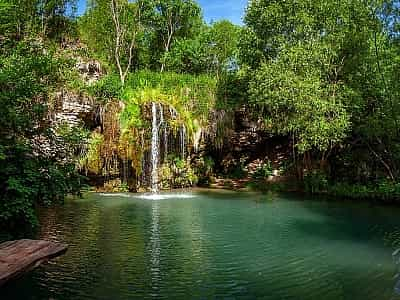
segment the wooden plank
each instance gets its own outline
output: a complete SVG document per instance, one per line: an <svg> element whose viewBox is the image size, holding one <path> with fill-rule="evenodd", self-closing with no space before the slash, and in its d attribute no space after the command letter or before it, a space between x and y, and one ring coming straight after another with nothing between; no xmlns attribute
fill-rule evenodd
<svg viewBox="0 0 400 300"><path fill-rule="evenodd" d="M48 260L64 254L67 250L68 246L65 244L47 241L23 239L24 240L10 241L0 244L0 286L9 280L17 277L37 267L42 263Z"/></svg>

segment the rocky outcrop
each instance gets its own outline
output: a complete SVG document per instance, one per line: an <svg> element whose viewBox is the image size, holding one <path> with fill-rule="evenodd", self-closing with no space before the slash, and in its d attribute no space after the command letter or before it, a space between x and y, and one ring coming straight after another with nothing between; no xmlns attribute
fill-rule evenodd
<svg viewBox="0 0 400 300"><path fill-rule="evenodd" d="M57 126L59 125L66 124L72 127L80 125L86 120L90 119L94 114L96 109L96 105L94 100L89 96L71 91L62 90L56 93L56 104L53 110L51 117L52 123Z"/></svg>
<svg viewBox="0 0 400 300"><path fill-rule="evenodd" d="M84 126L89 129L94 129L99 125L98 114L100 107L93 98L83 92L74 91L63 88L55 92L53 101L49 106L48 116L44 122L48 122L50 126L50 131L45 135L36 136L31 140L31 144L34 154L46 157L60 161L65 162L71 161L72 157L71 152L77 151L77 149L70 149L58 132L58 128L65 125L71 128L80 126ZM99 79L102 74L99 62L91 60L87 61L79 58L76 68L85 84L90 85ZM84 148L87 141L82 140L80 145Z"/></svg>
<svg viewBox="0 0 400 300"><path fill-rule="evenodd" d="M81 76L81 77L86 83L86 84L90 85L94 83L100 79L102 75L102 71L101 66L99 62L95 60L92 60L86 61L82 59L78 59L78 61L76 64L76 68L79 72Z"/></svg>
<svg viewBox="0 0 400 300"><path fill-rule="evenodd" d="M98 108L93 98L84 93L66 90L61 90L56 93L55 98L56 98L55 105L51 119L54 125L66 124L72 127L78 126L85 122L89 121L94 115ZM86 60L82 58L77 58L76 68L79 73L81 78L86 85L92 85L102 77L102 71L100 63L95 60Z"/></svg>
<svg viewBox="0 0 400 300"><path fill-rule="evenodd" d="M222 121L223 126L230 125L224 136L224 144L217 149L208 149L211 156L215 158L216 164L216 170L219 174L230 177L231 176L239 178L256 178L266 176L268 180L272 181L279 180L282 163L290 157L288 142L286 138L276 138L267 133L263 120L256 115L246 107L242 107L231 113L224 113L225 118L230 118L230 121Z"/></svg>

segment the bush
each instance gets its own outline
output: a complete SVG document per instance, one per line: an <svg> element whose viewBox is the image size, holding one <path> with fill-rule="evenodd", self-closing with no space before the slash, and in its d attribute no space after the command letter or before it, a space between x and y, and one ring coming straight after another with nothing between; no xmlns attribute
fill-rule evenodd
<svg viewBox="0 0 400 300"><path fill-rule="evenodd" d="M255 172L254 171L253 178L256 179L262 179L267 178L273 175L273 168L271 163L268 159L267 161L263 162L263 164L259 166Z"/></svg>
<svg viewBox="0 0 400 300"><path fill-rule="evenodd" d="M56 134L50 129L47 117L48 105L52 99L51 95L56 88L63 83L62 70L68 67L63 60L55 58L49 51L44 51L40 44L20 42L9 54L0 58L0 162L0 229L5 230L16 230L21 231L25 227L31 227L37 224L36 209L37 205L47 205L62 201L68 193L79 194L83 183L83 177L76 172L74 157L80 134L63 130L63 128ZM42 140L49 142L49 147L43 145ZM51 147L55 140L57 147Z"/></svg>
<svg viewBox="0 0 400 300"><path fill-rule="evenodd" d="M198 182L198 177L190 164L190 162L182 159L182 158L172 155L170 155L167 160L159 170L159 175L162 189L190 187L196 185Z"/></svg>
<svg viewBox="0 0 400 300"><path fill-rule="evenodd" d="M326 192L328 187L328 181L326 175L320 171L316 170L314 170L304 176L304 188L306 192L314 194L317 193Z"/></svg>
<svg viewBox="0 0 400 300"><path fill-rule="evenodd" d="M400 183L393 182L385 180L381 180L376 183L372 183L369 185L356 184L344 183L336 183L328 187L328 194L338 197L342 197L351 199L366 200L371 200L396 201L400 201Z"/></svg>

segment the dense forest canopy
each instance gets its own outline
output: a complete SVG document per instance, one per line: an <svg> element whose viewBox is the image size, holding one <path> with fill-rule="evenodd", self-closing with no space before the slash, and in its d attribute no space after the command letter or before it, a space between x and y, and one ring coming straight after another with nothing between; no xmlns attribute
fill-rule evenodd
<svg viewBox="0 0 400 300"><path fill-rule="evenodd" d="M77 2L64 0L0 0L0 194L0 227L11 229L23 224L34 224L36 207L63 200L67 194L78 194L87 182L86 176L109 180L122 177L119 187L138 191L140 178L145 172L144 161L150 146L151 113L155 103L163 125L165 145L170 135L186 148L163 153L159 174L162 187L168 188L210 182L216 177L245 176L245 160L239 159L234 172L223 172L222 159L234 146L229 140L239 129L233 118L243 111L270 139L279 138L287 149L287 155L278 163L284 176L294 176L303 190L364 198L400 199L400 87L399 2L386 0L293 1L253 0L249 2L243 17L244 25L238 26L225 19L206 24L200 5L195 0L95 0L88 2L86 12L80 16L75 15ZM74 126L55 121L58 109L65 99L75 98L94 108L94 113ZM272 165L268 161L256 172L264 179L271 175Z"/></svg>

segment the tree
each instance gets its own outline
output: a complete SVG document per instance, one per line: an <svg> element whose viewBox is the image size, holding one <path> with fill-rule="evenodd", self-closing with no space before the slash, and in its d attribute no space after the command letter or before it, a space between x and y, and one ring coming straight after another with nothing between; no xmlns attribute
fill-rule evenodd
<svg viewBox="0 0 400 300"><path fill-rule="evenodd" d="M111 14L114 26L115 34L115 41L114 54L116 63L122 84L124 84L126 76L131 68L133 56L133 50L136 44L136 38L141 28L141 11L142 9L140 1L135 5L131 5L127 2L121 2L118 0L111 0ZM122 63L121 53L127 52L127 62L125 68L123 68ZM128 50L121 49L126 44L128 44ZM133 13L129 10L133 8Z"/></svg>
<svg viewBox="0 0 400 300"><path fill-rule="evenodd" d="M70 30L73 25L72 17L74 12L75 0L56 0L52 1L38 0L0 0L0 35L17 41L30 36L39 36L43 39L49 38L53 40L59 41L70 34ZM71 16L66 15L69 8L71 11Z"/></svg>
<svg viewBox="0 0 400 300"><path fill-rule="evenodd" d="M113 63L119 75L121 83L124 84L128 73L131 69L139 41L139 37L143 31L142 19L142 15L144 7L141 1L130 3L126 0L100 0L93 3L87 12L79 21L81 33L85 41L91 49L96 49L97 54L104 59Z"/></svg>
<svg viewBox="0 0 400 300"><path fill-rule="evenodd" d="M159 51L160 55L158 58L161 63L161 73L165 68L165 57L168 53L176 40L181 39L192 38L203 23L201 9L195 1L191 0L146 0L145 8L147 7L146 11L150 12L147 24L154 34L153 41L153 51Z"/></svg>
<svg viewBox="0 0 400 300"><path fill-rule="evenodd" d="M237 63L237 57L238 41L239 37L240 27L234 24L227 20L223 20L213 23L210 29L211 43L211 51L214 57L213 60L216 66L217 75L224 71L234 68Z"/></svg>
<svg viewBox="0 0 400 300"><path fill-rule="evenodd" d="M164 60L165 68L171 71L179 73L199 74L204 73L213 73L215 69L214 58L212 52L212 43L210 31L208 27L204 25L198 34L192 38L187 38L177 39L171 49L164 56Z"/></svg>
<svg viewBox="0 0 400 300"><path fill-rule="evenodd" d="M326 70L322 73L321 69L316 67L320 61L327 60L329 55L323 47L319 48L314 44L294 47L280 53L279 59L267 64L262 64L261 68L255 73L255 77L251 80L249 92L250 96L250 103L254 104L261 109L265 118L266 126L271 131L281 135L290 135L295 142L297 150L302 154L312 150L317 150L322 153L322 164L334 146L345 138L349 130L350 124L350 117L344 106L351 94L341 83L329 83L324 76L332 70Z"/></svg>
<svg viewBox="0 0 400 300"><path fill-rule="evenodd" d="M40 204L50 204L57 201L62 201L65 195L71 193L78 194L82 185L82 180L76 171L74 161L68 159L66 152L58 151L53 154L46 145L57 140L57 150L69 144L74 134L71 130L69 135L55 135L54 131L50 129L47 117L48 105L53 91L61 82L60 70L69 67L63 60L56 59L51 53L45 53L40 45L31 43L22 42L7 55L0 56L0 160L2 167L0 171L0 229L15 229L19 226L36 224L36 206ZM82 136L74 141L82 140Z"/></svg>
<svg viewBox="0 0 400 300"><path fill-rule="evenodd" d="M240 41L240 58L243 70L248 70L250 81L250 98L253 105L262 108L270 130L289 135L295 139L296 150L308 157L318 152L322 166L331 154L340 155L339 146L344 143L354 144L361 140L373 157L381 162L389 177L393 178L393 167L389 167L389 145L399 133L390 130L391 142L382 132L394 128L398 118L398 106L393 100L396 84L392 79L395 73L389 58L395 60L396 47L394 43L396 16L398 10L394 1L371 1L367 2L354 0L340 1L277 1L255 0L250 2L245 18L246 27L243 31ZM360 135L360 128L368 128L371 139L364 134Z"/></svg>
<svg viewBox="0 0 400 300"><path fill-rule="evenodd" d="M239 27L226 20L224 20L212 24L211 26L204 25L198 28L198 33L192 38L187 38L177 39L175 43L171 48L169 52L165 54L165 63L168 70L183 73L201 74L200 73L216 74L218 78L222 72L226 72L235 68L237 64L237 44L239 31Z"/></svg>

